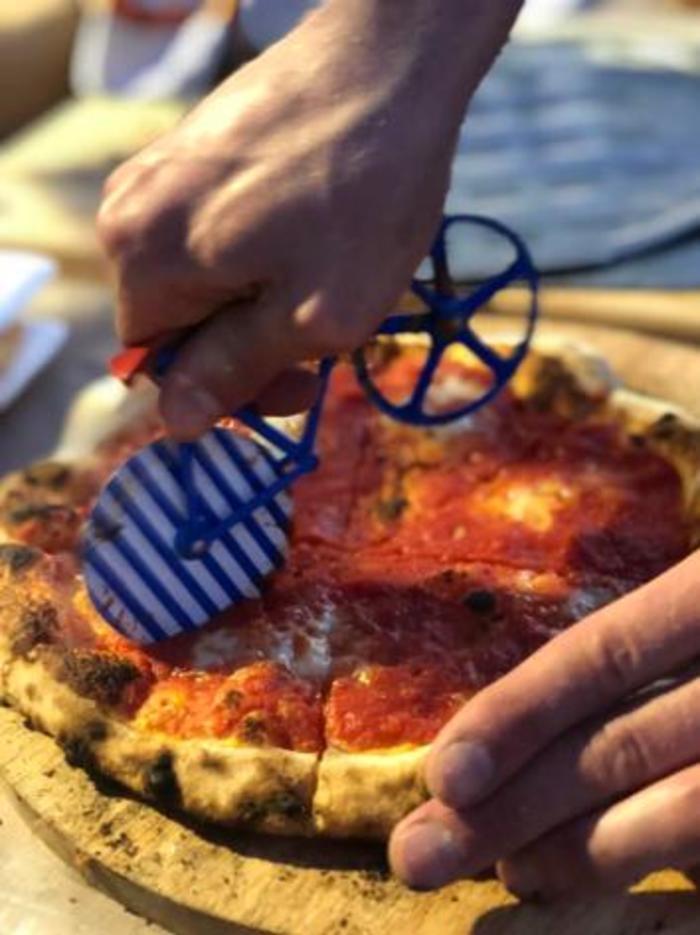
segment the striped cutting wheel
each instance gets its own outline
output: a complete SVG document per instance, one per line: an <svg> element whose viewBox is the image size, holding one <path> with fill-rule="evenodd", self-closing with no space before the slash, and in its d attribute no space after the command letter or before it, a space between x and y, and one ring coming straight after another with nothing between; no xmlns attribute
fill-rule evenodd
<svg viewBox="0 0 700 935"><path fill-rule="evenodd" d="M217 427L192 444L178 444L165 438L144 448L119 468L103 489L89 519L83 539L84 574L91 599L104 618L125 636L140 643L148 643L198 628L222 610L244 598L257 598L262 579L282 564L287 550L292 501L286 488L285 459L249 439Z"/></svg>

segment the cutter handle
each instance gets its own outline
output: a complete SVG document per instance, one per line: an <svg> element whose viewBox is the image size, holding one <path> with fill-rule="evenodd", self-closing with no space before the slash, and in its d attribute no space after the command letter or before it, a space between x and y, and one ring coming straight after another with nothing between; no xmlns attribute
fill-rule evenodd
<svg viewBox="0 0 700 935"><path fill-rule="evenodd" d="M232 415L271 444L281 450L290 461L294 461L297 473L307 473L317 468L318 460L314 450L317 430L331 372L336 362L336 357L325 357L319 364L318 374L320 385L316 400L308 412L302 437L297 442L267 421L252 406L243 406ZM186 330L173 337L166 338L158 344L129 347L113 356L109 362L109 370L112 375L128 385L140 374L145 374L158 382L165 374L174 361L181 347L187 340L192 331Z"/></svg>

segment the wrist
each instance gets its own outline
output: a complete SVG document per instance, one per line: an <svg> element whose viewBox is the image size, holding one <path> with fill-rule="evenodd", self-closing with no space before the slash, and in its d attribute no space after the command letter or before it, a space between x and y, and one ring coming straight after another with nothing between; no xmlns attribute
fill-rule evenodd
<svg viewBox="0 0 700 935"><path fill-rule="evenodd" d="M308 19L308 26L319 34L319 39L336 61L344 61L349 71L356 68L383 84L412 86L413 91L422 87L434 100L445 96L462 112L480 81L504 45L524 0L327 0L326 4Z"/></svg>

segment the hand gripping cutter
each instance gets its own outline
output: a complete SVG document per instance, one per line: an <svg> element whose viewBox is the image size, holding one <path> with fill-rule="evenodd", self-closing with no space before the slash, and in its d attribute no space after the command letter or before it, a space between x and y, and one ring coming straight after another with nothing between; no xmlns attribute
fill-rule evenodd
<svg viewBox="0 0 700 935"><path fill-rule="evenodd" d="M285 562L292 512L291 485L318 465L315 440L334 358L326 358L319 365L320 390L299 438L293 438L248 407L235 412L235 418L250 431L250 435L215 426L193 443L179 443L163 437L135 453L113 474L100 493L86 525L82 543L83 568L90 597L101 615L122 634L139 643L149 643L199 628L224 609L244 599L259 597L261 581ZM507 384L527 352L537 317L537 273L523 241L500 223L483 217L464 215L444 218L430 254L431 274L428 279L413 279L412 290L425 310L391 315L378 329L379 336L418 333L427 336L427 350L420 374L409 397L399 402L388 399L373 380L365 347L355 352L352 359L359 381L371 402L388 416L414 426L435 426L461 419L487 403ZM451 285L448 266L448 237L475 225L487 229L510 244L515 256L503 271L460 296ZM465 346L492 372L493 382L481 395L450 410L431 411L426 399L445 350L455 343ZM522 338L505 357L488 345L472 327L473 316L501 291L517 281L529 289L529 303ZM177 351L171 346L161 350L138 350L131 371L144 370L157 380L165 372Z"/></svg>

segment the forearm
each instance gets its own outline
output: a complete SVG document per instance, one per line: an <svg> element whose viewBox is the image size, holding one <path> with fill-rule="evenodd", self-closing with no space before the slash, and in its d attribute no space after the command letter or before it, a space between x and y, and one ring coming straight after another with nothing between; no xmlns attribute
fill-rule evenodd
<svg viewBox="0 0 700 935"><path fill-rule="evenodd" d="M523 0L329 0L307 22L308 27L316 31L321 62L328 55L336 64L346 62L347 79L356 81L362 77L385 84L389 73L395 80L395 87L408 86L416 96L422 92L436 107L441 103L462 113L471 95L505 43Z"/></svg>

